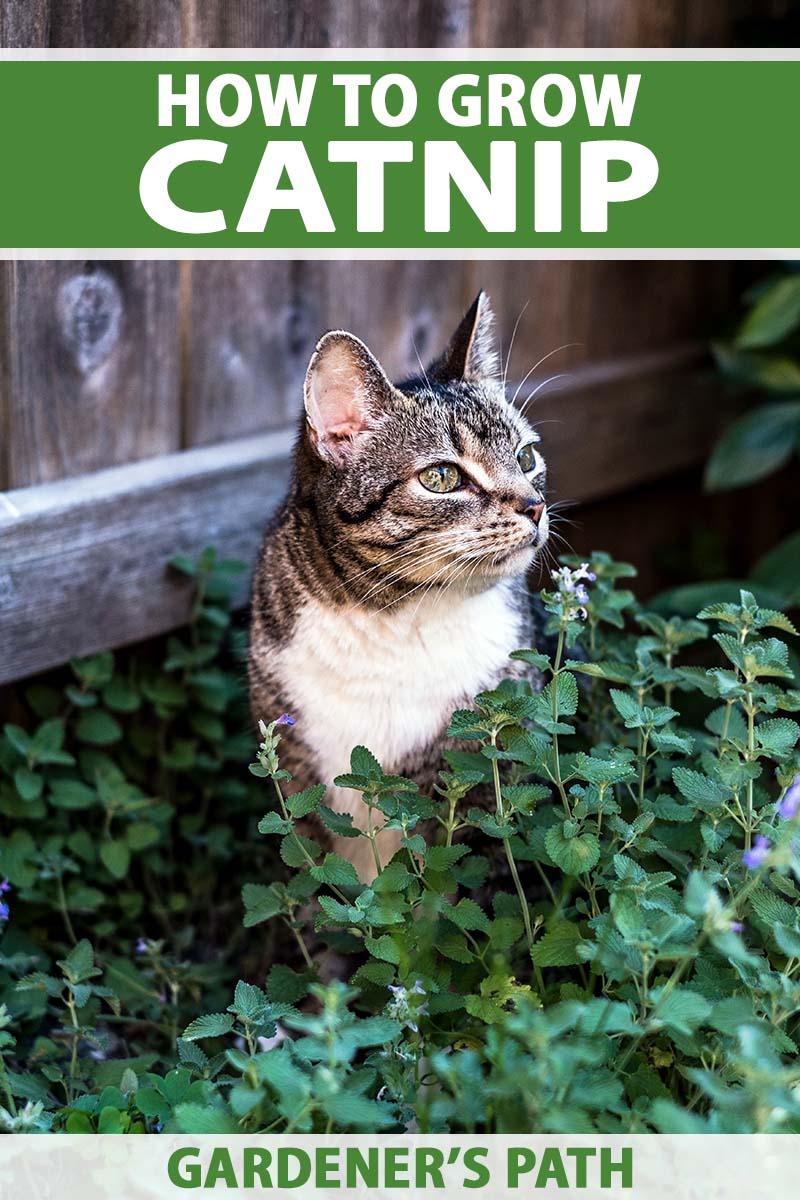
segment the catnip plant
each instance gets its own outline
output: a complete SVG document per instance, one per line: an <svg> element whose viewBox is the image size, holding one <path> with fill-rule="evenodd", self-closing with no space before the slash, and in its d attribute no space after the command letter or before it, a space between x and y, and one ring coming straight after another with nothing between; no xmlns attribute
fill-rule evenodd
<svg viewBox="0 0 800 1200"><path fill-rule="evenodd" d="M365 745L353 749L349 772L334 781L362 797L369 815L363 830L325 804L325 783L297 792L281 760L281 741L297 714L265 714L250 777L261 810L254 841L272 848L241 888L249 972L223 1001L205 966L191 961L176 930L141 939L131 956L151 1007L128 1012L128 998L105 984L114 955L80 940L52 972L33 936L14 959L0 942L8 1005L0 1035L2 1119L8 1128L207 1132L311 1132L416 1128L424 1132L800 1132L800 726L788 715L800 708L789 619L743 591L737 603L711 603L690 621L644 610L626 585L634 570L597 552L588 563L565 557L543 594L552 653L522 648L514 656L535 665L545 681L538 692L520 680L506 682L452 717L446 763L431 794L384 770ZM325 848L327 834L371 841L377 876L364 885L349 862ZM400 832L401 850L382 866L375 839L382 825ZM2 900L23 926L32 900L13 880ZM124 1030L126 1057L91 1057L118 1022ZM139 924L147 926L151 901L143 898Z"/></svg>

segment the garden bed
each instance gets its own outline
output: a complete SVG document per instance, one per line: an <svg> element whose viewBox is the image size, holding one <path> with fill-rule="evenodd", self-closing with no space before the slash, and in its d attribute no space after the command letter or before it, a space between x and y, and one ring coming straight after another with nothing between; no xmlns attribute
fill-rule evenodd
<svg viewBox="0 0 800 1200"><path fill-rule="evenodd" d="M452 735L471 748L452 751L432 796L384 772L365 746L353 750L350 774L339 779L403 832L404 848L368 887L306 832L311 817L344 836L362 836L324 805L323 786L297 794L280 764L281 739L293 717L273 713L257 747L247 715L243 636L228 614L238 568L210 555L174 564L196 588L191 627L150 649L97 654L20 690L0 741L0 876L5 876L0 914L0 1123L10 1131L215 1132L374 1130L537 1132L799 1132L797 1015L800 1008L800 890L797 692L792 622L745 591L733 602L708 602L696 620L644 612L625 585L633 570L598 553L587 567L569 559L545 594L556 652L521 651L549 680L538 695L518 682L477 698L474 709L453 715Z"/></svg>

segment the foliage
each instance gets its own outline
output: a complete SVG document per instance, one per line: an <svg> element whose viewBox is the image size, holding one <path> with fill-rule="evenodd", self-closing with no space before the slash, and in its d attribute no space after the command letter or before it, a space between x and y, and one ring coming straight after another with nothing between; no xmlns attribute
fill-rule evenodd
<svg viewBox="0 0 800 1200"><path fill-rule="evenodd" d="M796 633L783 613L759 606L751 593L709 605L691 621L644 612L623 583L633 570L596 553L590 567L567 558L544 596L555 653L523 648L515 656L541 672L542 688L509 681L452 717L447 764L431 796L384 770L365 746L353 750L349 771L335 782L362 795L370 819L364 832L326 806L323 786L296 793L279 754L291 714L266 722L249 780L260 792L260 840L276 847L282 867L221 856L242 888L244 949L266 948L264 959L220 999L221 970L179 959L188 943L174 921L123 958L113 922L149 930L174 887L186 894L186 844L219 854L210 808L177 816L198 763L171 777L169 802L124 773L140 761L126 748L133 726L111 755L71 762L76 713L67 716L64 737L13 728L3 744L4 797L28 842L3 849L11 920L0 950L8 1011L0 1011L1 1117L9 1129L219 1132L362 1130L545 1132L800 1132L800 784L799 727L789 714L800 708L786 640ZM106 838L92 826L89 841L121 841L123 831L146 819L159 829L158 845L132 851L127 868L97 851L72 874L76 815L88 821L95 808L67 810L57 801L65 782L96 791L97 816L105 811L100 779L114 764L121 795L176 809L157 821L149 807L115 810ZM372 840L382 825L401 831L402 848L367 886L326 843L323 832ZM69 899L75 882L104 894L88 911ZM104 683L80 666L78 694L99 696ZM155 873L159 885L138 891L128 872ZM188 921L201 925L202 905L187 897ZM218 904L213 885L204 889L206 912ZM61 931L46 922L47 908L61 914ZM202 932L187 940L197 956ZM20 770L43 777L37 789Z"/></svg>
<svg viewBox="0 0 800 1200"><path fill-rule="evenodd" d="M746 298L750 306L731 341L714 346L716 361L724 373L756 395L759 401L728 427L713 450L705 471L708 490L727 490L758 482L783 467L800 452L800 274L794 271L773 276L751 289ZM800 573L798 569L800 530L764 557L754 570L753 581L784 596L789 603L800 603Z"/></svg>

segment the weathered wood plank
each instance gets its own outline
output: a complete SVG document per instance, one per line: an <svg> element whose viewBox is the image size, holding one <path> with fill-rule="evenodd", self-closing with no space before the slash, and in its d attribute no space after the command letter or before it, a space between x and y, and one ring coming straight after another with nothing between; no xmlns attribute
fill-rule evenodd
<svg viewBox="0 0 800 1200"><path fill-rule="evenodd" d="M4 263L4 314L2 355L8 444L3 487L21 487L174 450L180 447L180 368L177 264L170 262L120 262L97 264L43 261Z"/></svg>
<svg viewBox="0 0 800 1200"><path fill-rule="evenodd" d="M238 3L201 3L197 0L184 0L185 44L199 46L240 46L318 48L355 46L396 47L437 46L468 46L470 37L471 0L407 0L402 4L390 4L382 0L294 0L290 3L268 4L261 0L242 0Z"/></svg>
<svg viewBox="0 0 800 1200"><path fill-rule="evenodd" d="M197 554L205 545L215 545L226 556L254 560L260 533L272 508L285 490L291 434L285 433L172 455L0 496L0 682L29 674L80 654L133 642L183 624L189 615L189 589L166 570L167 561L174 553ZM239 598L243 602L248 584L244 580Z"/></svg>
<svg viewBox="0 0 800 1200"><path fill-rule="evenodd" d="M0 44L7 47L142 47L173 47L181 44L181 0L4 0L0 10Z"/></svg>
<svg viewBox="0 0 800 1200"><path fill-rule="evenodd" d="M394 377L419 369L417 355L424 363L440 351L471 297L463 265L443 271L440 264L425 262L254 262L200 262L182 265L190 273L188 317L188 352L185 357L186 446L207 444L273 428L293 418L300 406L304 373L317 338L327 329L347 327L369 344Z"/></svg>
<svg viewBox="0 0 800 1200"><path fill-rule="evenodd" d="M225 554L253 562L265 520L285 489L292 430L171 455L70 480L0 494L0 683L65 661L70 655L128 643L166 631L186 621L187 591L166 575L165 564L174 553L195 553L208 544L218 545ZM663 358L639 361L640 375L626 378L617 365L576 369L577 391L540 396L534 416L541 426L556 499L593 500L697 464L706 455L708 445L737 403L691 369L665 371Z"/></svg>

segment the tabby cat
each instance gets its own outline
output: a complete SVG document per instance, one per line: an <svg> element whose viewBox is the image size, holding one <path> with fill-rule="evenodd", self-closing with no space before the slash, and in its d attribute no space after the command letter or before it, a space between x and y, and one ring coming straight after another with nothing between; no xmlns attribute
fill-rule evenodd
<svg viewBox="0 0 800 1200"><path fill-rule="evenodd" d="M366 743L386 771L407 776L429 788L440 767L444 733L451 711L468 705L475 694L526 668L509 660L510 651L533 642L533 615L524 575L548 537L544 462L537 448L538 435L506 398L492 345L492 316L486 296L479 294L442 354L419 376L393 385L365 345L347 331L328 332L318 343L305 375L304 403L288 496L267 530L254 580L249 673L253 716L267 721L285 711L295 718L295 726L284 731L282 759L299 789L348 771L351 748ZM376 871L367 838L337 838L333 847L368 881ZM364 828L367 810L358 792L331 787L327 803ZM398 832L385 830L377 836L381 861L387 862L398 848Z"/></svg>

